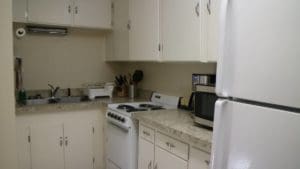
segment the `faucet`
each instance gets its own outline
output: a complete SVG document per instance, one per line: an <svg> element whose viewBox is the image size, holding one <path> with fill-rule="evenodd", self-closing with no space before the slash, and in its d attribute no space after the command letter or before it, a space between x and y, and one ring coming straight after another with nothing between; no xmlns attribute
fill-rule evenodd
<svg viewBox="0 0 300 169"><path fill-rule="evenodd" d="M55 99L57 93L60 88L61 87L56 86L58 87L54 87L53 85L49 84L47 85L51 88L50 97L51 95L51 99Z"/></svg>

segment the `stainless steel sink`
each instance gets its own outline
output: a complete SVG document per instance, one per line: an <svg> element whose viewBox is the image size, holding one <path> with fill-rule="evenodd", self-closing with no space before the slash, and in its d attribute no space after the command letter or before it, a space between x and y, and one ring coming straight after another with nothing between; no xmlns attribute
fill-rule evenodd
<svg viewBox="0 0 300 169"><path fill-rule="evenodd" d="M64 97L58 98L61 100L57 103L77 103L81 102L81 97L77 96L71 96L69 97Z"/></svg>
<svg viewBox="0 0 300 169"><path fill-rule="evenodd" d="M35 99L30 99L26 100L26 105L35 105L48 104L65 103L77 103L81 102L81 97L79 96L71 96L69 97L61 97L53 99L51 98Z"/></svg>
<svg viewBox="0 0 300 169"><path fill-rule="evenodd" d="M49 98L46 98L42 99L27 99L26 101L26 105L35 105L48 104L49 102Z"/></svg>

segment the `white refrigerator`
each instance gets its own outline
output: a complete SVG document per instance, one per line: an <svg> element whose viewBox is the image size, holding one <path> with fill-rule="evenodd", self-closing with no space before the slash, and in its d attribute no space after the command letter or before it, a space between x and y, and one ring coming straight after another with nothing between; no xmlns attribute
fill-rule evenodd
<svg viewBox="0 0 300 169"><path fill-rule="evenodd" d="M211 169L300 169L300 0L220 0L220 34L219 57L217 68L217 83L216 92L221 98L216 102L212 149Z"/></svg>

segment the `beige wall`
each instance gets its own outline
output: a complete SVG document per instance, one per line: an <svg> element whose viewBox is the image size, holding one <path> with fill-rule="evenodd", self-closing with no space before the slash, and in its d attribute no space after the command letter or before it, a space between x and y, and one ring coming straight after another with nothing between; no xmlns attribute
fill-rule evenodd
<svg viewBox="0 0 300 169"><path fill-rule="evenodd" d="M12 14L11 0L1 0L0 3L0 65L0 77L1 81L0 86L0 169L17 169L16 153L15 122L14 96L13 67L12 30L11 18L12 19L11 12Z"/></svg>
<svg viewBox="0 0 300 169"><path fill-rule="evenodd" d="M136 69L140 69L144 71L144 79L139 85L139 87L144 89L156 91L167 94L174 95L189 97L191 93L192 83L192 73L216 73L216 64L212 63L153 63L121 63L122 68L123 72L129 73L130 71L131 73Z"/></svg>
<svg viewBox="0 0 300 169"><path fill-rule="evenodd" d="M114 64L104 63L105 53L105 37L106 33L102 31L75 29L71 29L69 35L65 36L60 36L38 35L28 34L24 37L20 39L14 38L14 48L15 56L20 56L23 58L24 82L24 86L26 90L43 89L48 89L47 83L57 85L63 88L75 88L82 87L82 83L88 83L112 81L114 76ZM15 28L21 26L23 25L15 25Z"/></svg>

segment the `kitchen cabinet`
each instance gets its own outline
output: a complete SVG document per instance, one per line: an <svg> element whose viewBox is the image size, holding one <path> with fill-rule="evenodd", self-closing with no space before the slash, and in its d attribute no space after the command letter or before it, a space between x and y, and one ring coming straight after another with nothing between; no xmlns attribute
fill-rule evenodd
<svg viewBox="0 0 300 169"><path fill-rule="evenodd" d="M30 136L29 134L30 140L30 146L32 169L64 169L64 158L63 135L63 124L41 124L37 125L34 125L30 126Z"/></svg>
<svg viewBox="0 0 300 169"><path fill-rule="evenodd" d="M183 169L208 169L209 167L210 155L207 153L195 147L190 144L182 142L174 138L164 134L159 131L161 130L151 128L141 123L139 125L139 143L138 148L139 146L138 161L138 169Z"/></svg>
<svg viewBox="0 0 300 169"><path fill-rule="evenodd" d="M70 0L27 0L28 2L28 22L33 23L42 24L57 25L70 26L72 23L72 8L73 2Z"/></svg>
<svg viewBox="0 0 300 169"><path fill-rule="evenodd" d="M94 136L95 128L93 124L94 123L88 122L65 122L64 126L65 158L65 169L93 169L94 167L94 161L95 159L93 150L94 148L94 144L95 140Z"/></svg>
<svg viewBox="0 0 300 169"><path fill-rule="evenodd" d="M187 145L169 137L157 132L150 128L140 124L139 131L139 147L138 168L141 169L171 168L174 169L188 169L187 154ZM187 159L181 158L182 154Z"/></svg>
<svg viewBox="0 0 300 169"><path fill-rule="evenodd" d="M91 110L86 110L88 111L68 112L58 112L22 115L17 115L17 139L19 167L21 169L83 169L81 168L90 169L100 169L104 167L103 162L103 157L104 149L102 144L104 144L103 135L103 116L98 114L102 112Z"/></svg>
<svg viewBox="0 0 300 169"><path fill-rule="evenodd" d="M188 167L188 162L178 157L159 147L155 147L155 159L157 168L166 169L187 169Z"/></svg>
<svg viewBox="0 0 300 169"><path fill-rule="evenodd" d="M209 154L202 151L196 148L192 147L190 150L190 154L189 169L209 169L210 160L210 156Z"/></svg>
<svg viewBox="0 0 300 169"><path fill-rule="evenodd" d="M45 125L46 124L36 125L30 126L31 133L30 134L31 159L32 163L32 169L83 169L81 168L89 169L93 169L94 164L93 145L93 129L93 125L85 122L78 122L76 123L55 124L51 124Z"/></svg>
<svg viewBox="0 0 300 169"><path fill-rule="evenodd" d="M112 0L112 32L108 35L107 36L107 44L106 61L128 61L129 59L129 31L128 27L129 13L129 0Z"/></svg>
<svg viewBox="0 0 300 169"><path fill-rule="evenodd" d="M207 44L208 38L208 26L209 12L206 7L207 7L208 0L189 0L185 1L179 0L161 0L161 42L163 47L162 50L162 61L197 61L206 62L214 60L208 57L208 48Z"/></svg>
<svg viewBox="0 0 300 169"><path fill-rule="evenodd" d="M129 21L128 25L129 31L129 60L136 61L159 61L160 50L159 29L159 0L129 0Z"/></svg>
<svg viewBox="0 0 300 169"><path fill-rule="evenodd" d="M13 8L14 22L23 22L28 23L48 25L67 26L77 27L92 28L111 29L111 0L13 0Z"/></svg>
<svg viewBox="0 0 300 169"><path fill-rule="evenodd" d="M141 169L152 169L154 164L154 143L152 143L142 138L140 138L139 141L139 151L138 164L138 168Z"/></svg>
<svg viewBox="0 0 300 169"><path fill-rule="evenodd" d="M216 62L217 56L217 31L216 26L218 21L217 16L217 8L210 9L212 3L214 7L218 3L208 0L189 0L185 1L179 0L129 0L129 2L123 1L123 5L115 0L116 2L112 17L114 23L112 36L111 51L107 58L108 61L145 61L168 62ZM126 30L124 22L128 16L128 33ZM120 11L127 11L122 13L122 17L117 13ZM114 18L122 18L122 21Z"/></svg>
<svg viewBox="0 0 300 169"><path fill-rule="evenodd" d="M78 27L100 28L107 28L107 29L111 28L111 1L109 0L74 0L74 21L73 26Z"/></svg>
<svg viewBox="0 0 300 169"><path fill-rule="evenodd" d="M27 0L14 0L12 1L13 5L13 21L16 22L26 22L27 20Z"/></svg>

